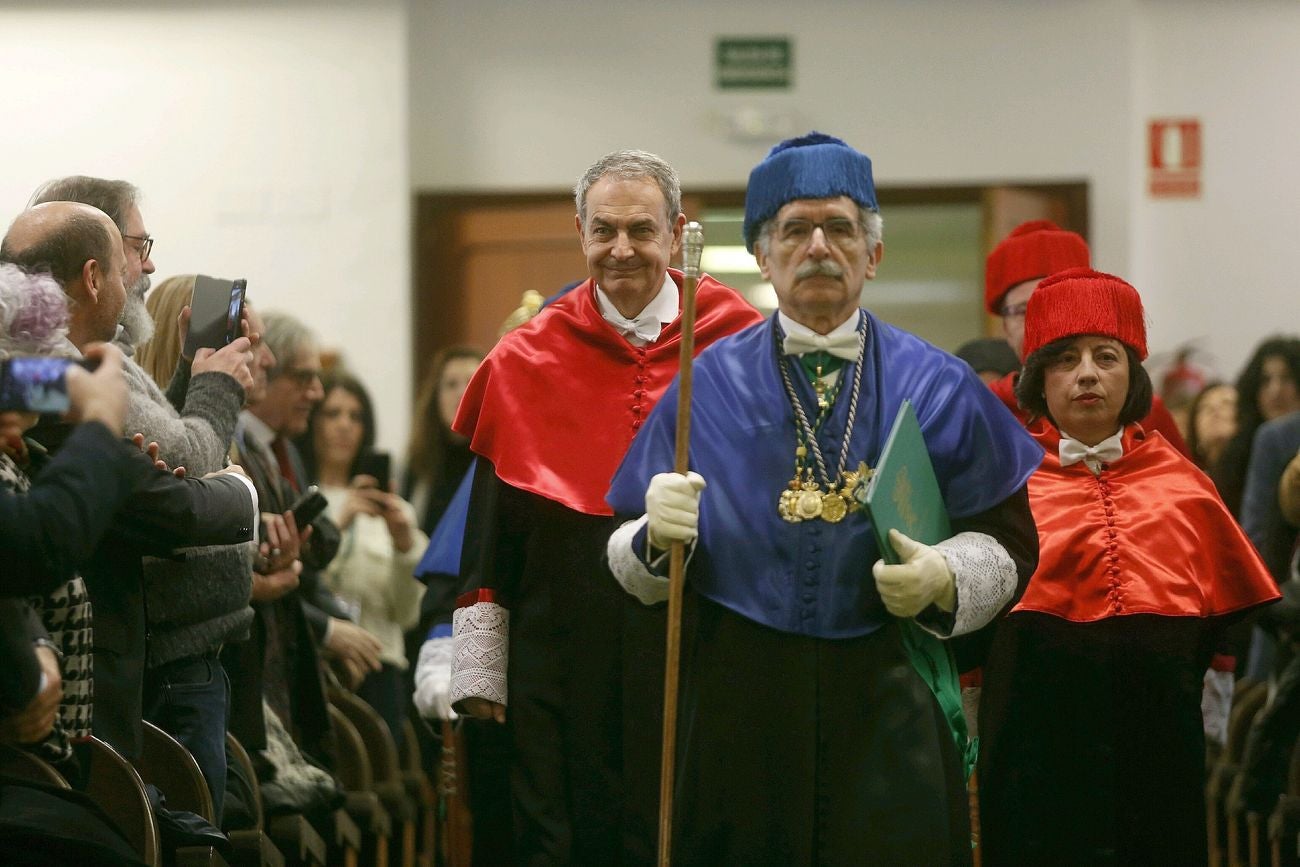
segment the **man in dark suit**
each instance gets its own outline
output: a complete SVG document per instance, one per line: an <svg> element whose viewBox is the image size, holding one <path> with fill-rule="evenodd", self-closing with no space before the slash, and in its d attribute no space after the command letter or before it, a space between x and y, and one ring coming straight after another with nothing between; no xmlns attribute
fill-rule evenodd
<svg viewBox="0 0 1300 867"><path fill-rule="evenodd" d="M308 598L325 589L312 581L314 570L330 562L339 545L338 530L323 516L312 524L308 548L301 548L296 527L288 531L283 550L263 545L268 555L255 565L252 594L255 617L249 641L226 644L221 658L231 679L230 730L251 753L266 747L266 722L263 711L264 698L296 738L301 751L329 767L330 733L320 661L308 612L313 611L327 629L330 617ZM262 423L245 411L236 430L235 457L246 468L258 492L264 513L286 514L297 493L281 472L275 450L269 444L275 433L269 428L258 427L257 435L248 429ZM257 349L248 401L251 406L266 406L271 373L278 369L284 345L264 339ZM269 330L257 311L250 311L250 326L265 337ZM294 478L304 478L301 462L287 465ZM318 371L318 362L313 359L312 378ZM308 582L300 587L300 576ZM297 456L286 452L287 460Z"/></svg>

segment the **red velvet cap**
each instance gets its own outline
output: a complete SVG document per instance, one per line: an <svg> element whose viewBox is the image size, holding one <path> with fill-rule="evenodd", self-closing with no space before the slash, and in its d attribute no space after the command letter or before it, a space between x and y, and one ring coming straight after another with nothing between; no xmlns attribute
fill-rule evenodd
<svg viewBox="0 0 1300 867"><path fill-rule="evenodd" d="M1144 312L1139 294L1133 286L1118 277L1084 268L1074 268L1053 275L1040 282L1030 298L1026 312L1022 356L1026 358L1045 345L1062 338L1083 335L1100 335L1116 339L1132 348L1143 361L1148 355Z"/></svg>
<svg viewBox="0 0 1300 867"><path fill-rule="evenodd" d="M1046 220L1036 220L1023 223L1015 228L989 255L986 262L985 304L988 311L995 315L1000 314L1000 304L1005 293L1015 285L1031 279L1040 279L1066 269L1091 266L1089 248L1081 236Z"/></svg>

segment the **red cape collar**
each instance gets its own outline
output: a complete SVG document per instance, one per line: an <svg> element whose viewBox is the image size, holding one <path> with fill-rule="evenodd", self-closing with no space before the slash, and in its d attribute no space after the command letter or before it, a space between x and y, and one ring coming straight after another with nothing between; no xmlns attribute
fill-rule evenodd
<svg viewBox="0 0 1300 867"><path fill-rule="evenodd" d="M505 335L476 372L461 402L453 429L469 438L472 451L492 461L500 480L588 515L611 515L605 496L612 477L635 434L677 372L681 337L680 318L667 325L656 343L636 348L602 318L595 300L594 282L590 279L543 310L527 324ZM704 274L697 285L695 353L720 338L762 321L761 315L734 291ZM669 268L670 276L681 290L683 274Z"/></svg>
<svg viewBox="0 0 1300 867"><path fill-rule="evenodd" d="M1136 423L1124 428L1124 453L1094 477L1082 462L1063 468L1058 458L1059 430L1040 419L1029 430L1045 449L1045 460L1029 481L1030 501L1040 540L1039 565L1015 611L1039 611L1079 623L1133 614L1197 617L1213 617L1244 610L1279 598L1275 584L1247 538L1226 509L1209 479L1157 432L1147 433Z"/></svg>

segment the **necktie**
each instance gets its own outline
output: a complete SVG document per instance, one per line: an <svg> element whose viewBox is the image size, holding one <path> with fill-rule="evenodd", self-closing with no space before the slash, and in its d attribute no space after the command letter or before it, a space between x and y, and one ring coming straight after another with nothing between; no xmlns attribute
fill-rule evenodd
<svg viewBox="0 0 1300 867"><path fill-rule="evenodd" d="M1065 467L1084 461L1095 474L1100 464L1112 462L1122 456L1123 452L1120 440L1116 437L1110 438L1091 448L1076 440L1064 437L1059 442L1058 450L1061 466Z"/></svg>
<svg viewBox="0 0 1300 867"><path fill-rule="evenodd" d="M287 450L287 441L282 437L278 436L271 441L271 448L277 462L281 476L288 482L295 493L301 492L301 488Z"/></svg>
<svg viewBox="0 0 1300 867"><path fill-rule="evenodd" d="M802 355L809 352L823 351L846 361L855 361L858 355L859 337L857 331L850 331L833 336L794 333L786 335L782 347L785 355Z"/></svg>

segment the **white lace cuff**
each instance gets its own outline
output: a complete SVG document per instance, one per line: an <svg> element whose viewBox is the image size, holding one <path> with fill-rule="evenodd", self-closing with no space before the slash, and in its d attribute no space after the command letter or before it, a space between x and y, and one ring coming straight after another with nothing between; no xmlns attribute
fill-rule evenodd
<svg viewBox="0 0 1300 867"><path fill-rule="evenodd" d="M466 698L481 698L503 705L507 704L508 634L509 612L498 604L490 602L478 602L470 606L457 609L453 614L453 650L451 691L450 698L453 707Z"/></svg>
<svg viewBox="0 0 1300 867"><path fill-rule="evenodd" d="M607 555L611 570L623 589L647 606L666 601L669 594L669 579L652 573L634 550L633 541L636 534L647 523L647 515L636 520L626 522L612 534L607 545Z"/></svg>
<svg viewBox="0 0 1300 867"><path fill-rule="evenodd" d="M956 604L952 629L946 634L922 623L923 627L942 638L956 637L978 630L989 623L1013 599L1017 585L1017 575L1015 563L1002 545L990 535L976 532L963 532L932 546L943 555L955 578Z"/></svg>

